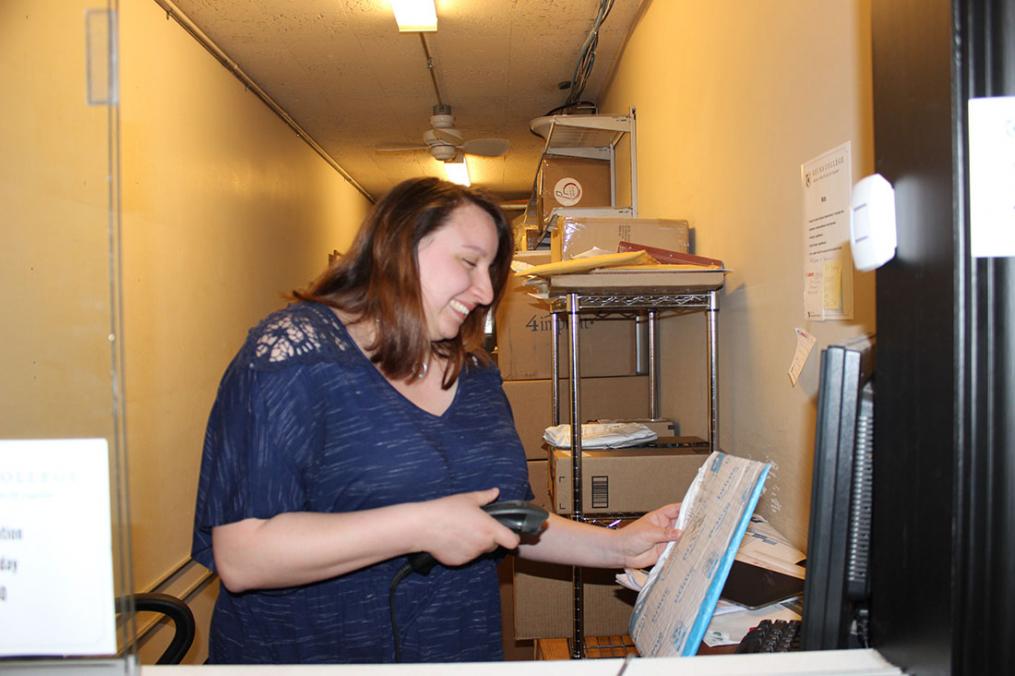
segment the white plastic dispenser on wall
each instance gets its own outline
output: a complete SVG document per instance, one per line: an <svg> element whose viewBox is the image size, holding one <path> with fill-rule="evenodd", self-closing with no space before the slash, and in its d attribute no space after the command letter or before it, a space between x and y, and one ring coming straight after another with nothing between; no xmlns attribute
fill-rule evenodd
<svg viewBox="0 0 1015 676"><path fill-rule="evenodd" d="M850 242L854 264L858 270L867 271L876 269L894 257L897 245L894 190L890 183L879 174L874 174L863 178L854 185L851 198Z"/></svg>

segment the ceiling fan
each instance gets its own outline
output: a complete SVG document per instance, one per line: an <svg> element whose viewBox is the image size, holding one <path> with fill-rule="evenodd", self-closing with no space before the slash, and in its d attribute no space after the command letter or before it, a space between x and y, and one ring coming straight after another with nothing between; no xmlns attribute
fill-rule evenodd
<svg viewBox="0 0 1015 676"><path fill-rule="evenodd" d="M382 144L376 147L376 152L397 152L427 150L435 159L447 162L456 160L461 153L487 157L496 157L504 155L510 147L509 140L502 138L479 138L466 140L458 130L454 128L454 119L450 105L440 104L434 106L430 121L431 128L423 133L423 144L400 144L392 143Z"/></svg>

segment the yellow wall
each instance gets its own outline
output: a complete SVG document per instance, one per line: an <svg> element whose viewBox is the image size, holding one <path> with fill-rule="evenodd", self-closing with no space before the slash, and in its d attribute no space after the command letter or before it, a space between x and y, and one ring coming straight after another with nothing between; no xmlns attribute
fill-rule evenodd
<svg viewBox="0 0 1015 676"><path fill-rule="evenodd" d="M637 107L639 216L687 218L695 232L697 253L722 259L732 270L719 302L720 442L724 450L774 463L760 511L800 546L806 541L819 348L875 329L873 273L854 273L855 301L853 322L807 322L803 309L804 224L799 165L847 141L851 142L854 180L873 171L869 0L713 0L651 0L632 32L600 110L605 113L625 113L631 105ZM704 390L704 324L699 315L662 322L662 413L677 418L684 433L705 435L707 429ZM819 340L796 388L786 374L795 351L795 326L813 333Z"/></svg>
<svg viewBox="0 0 1015 676"><path fill-rule="evenodd" d="M210 600L218 586L202 579L203 568L187 563L203 430L220 375L254 322L285 302L280 295L305 284L322 270L332 249L345 250L370 204L358 192L150 0L120 0L122 275L125 404L134 589L160 589L181 596L191 590L200 633L188 661L203 661ZM110 348L111 286L108 221L108 108L85 106L83 8L104 3L57 0L4 0L0 5L0 80L4 81L5 123L0 129L0 268L6 325L0 385L0 437L111 436L113 407ZM150 661L164 637L144 642L141 656Z"/></svg>

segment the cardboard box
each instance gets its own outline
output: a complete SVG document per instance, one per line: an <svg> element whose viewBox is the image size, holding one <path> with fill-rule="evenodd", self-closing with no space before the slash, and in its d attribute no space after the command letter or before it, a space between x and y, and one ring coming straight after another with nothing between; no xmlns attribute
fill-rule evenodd
<svg viewBox="0 0 1015 676"><path fill-rule="evenodd" d="M502 646L505 660L532 660L534 655L534 644L532 640L526 639L516 639L514 631L515 622L514 615L514 568L515 556L506 556L497 564L497 569L501 606L501 616Z"/></svg>
<svg viewBox="0 0 1015 676"><path fill-rule="evenodd" d="M512 637L514 641L530 639L571 636L573 630L572 623L573 588L571 567L529 561L510 556L514 568L511 583L512 602L510 608L505 604L504 617L513 621ZM636 594L620 587L615 581L616 570L582 569L585 580L586 633L607 634L626 633ZM549 461L545 459L528 461L529 479L535 498L533 502L552 512L549 490Z"/></svg>
<svg viewBox="0 0 1015 676"><path fill-rule="evenodd" d="M539 303L526 304L522 302L497 313L495 321L497 344L497 362L503 378L507 380L549 379L552 371L552 318ZM608 377L637 375L638 371L638 354L636 347L639 337L634 321L629 318L580 319L580 331L581 373L583 377ZM570 340L566 322L562 322L560 328L558 377L567 377L570 361Z"/></svg>
<svg viewBox="0 0 1015 676"><path fill-rule="evenodd" d="M603 417L620 418L634 418L646 416L650 407L648 376L630 376L603 378L583 378L581 385L581 410L583 418L587 420ZM546 428L552 424L551 383L550 379L534 380L504 381L503 387L513 411L515 425L525 450L527 459L544 460L548 457L543 445L543 434ZM560 381L561 408L561 418L567 420L570 403L570 394L567 381Z"/></svg>
<svg viewBox="0 0 1015 676"><path fill-rule="evenodd" d="M528 471L530 486L534 495L533 503L549 511L552 511L552 503L549 491L549 461L545 460L531 460L527 461Z"/></svg>
<svg viewBox="0 0 1015 676"><path fill-rule="evenodd" d="M699 468L709 455L708 449L700 446L677 447L639 447L620 449L582 451L582 506L585 514L645 513L667 503L681 500ZM553 501L553 512L569 516L572 512L572 455L569 449L552 448L550 454L550 490Z"/></svg>
<svg viewBox="0 0 1015 676"><path fill-rule="evenodd" d="M566 216L557 220L555 229L551 232L550 249L552 262L568 260L594 247L616 253L619 242L626 241L678 252L687 253L689 246L689 226L686 220L655 219L649 218L599 218Z"/></svg>
<svg viewBox="0 0 1015 676"><path fill-rule="evenodd" d="M549 378L551 373L552 349L552 319L545 302L533 298L523 284L524 278L512 277L496 311L494 322L497 342L497 362L503 378L509 380ZM594 320L583 318L580 323L581 371L583 376L597 377L635 375L638 369L636 348L637 338L635 322L628 318L619 317ZM568 328L566 319L561 322L559 375L566 375L570 357ZM534 264L549 262L549 252L539 251L526 256L516 254L516 258Z"/></svg>
<svg viewBox="0 0 1015 676"><path fill-rule="evenodd" d="M547 155L542 160L538 174L539 182L537 189L537 208L541 221L545 222L550 216L553 209L560 207L611 207L611 186L610 163L606 160Z"/></svg>
<svg viewBox="0 0 1015 676"><path fill-rule="evenodd" d="M527 639L569 637L573 632L573 593L572 567L538 562L517 558L514 562L513 597L514 639ZM584 631L586 636L626 634L637 594L617 584L615 577L617 570L582 568L584 586Z"/></svg>

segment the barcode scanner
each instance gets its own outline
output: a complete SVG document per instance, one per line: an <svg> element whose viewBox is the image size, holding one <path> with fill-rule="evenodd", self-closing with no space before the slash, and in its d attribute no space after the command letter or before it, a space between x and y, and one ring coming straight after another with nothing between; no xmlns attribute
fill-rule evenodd
<svg viewBox="0 0 1015 676"><path fill-rule="evenodd" d="M482 506L483 510L503 525L518 534L537 534L548 517L547 511L535 505L522 500L509 500L492 503ZM395 607L395 591L399 583L413 571L426 576L437 562L433 555L427 552L418 552L409 556L407 561L394 576L389 591L389 604L396 662L401 662L399 633L397 627Z"/></svg>

